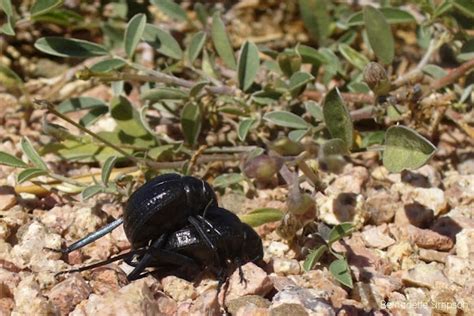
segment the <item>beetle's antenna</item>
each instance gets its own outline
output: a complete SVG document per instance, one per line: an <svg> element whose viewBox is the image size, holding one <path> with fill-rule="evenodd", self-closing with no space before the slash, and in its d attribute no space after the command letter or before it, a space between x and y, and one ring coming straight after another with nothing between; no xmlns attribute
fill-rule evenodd
<svg viewBox="0 0 474 316"><path fill-rule="evenodd" d="M108 264L119 260L128 258L135 255L145 253L146 249L137 249L139 250L135 250L122 254L110 258L96 263L84 266L79 268L62 271L59 272L55 274L55 278L56 277L63 274L69 273L80 272L88 270Z"/></svg>

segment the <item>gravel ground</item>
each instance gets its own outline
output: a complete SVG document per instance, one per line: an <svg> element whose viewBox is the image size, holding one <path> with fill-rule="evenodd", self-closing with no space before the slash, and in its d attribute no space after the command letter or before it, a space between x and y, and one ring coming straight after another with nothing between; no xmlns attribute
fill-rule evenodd
<svg viewBox="0 0 474 316"><path fill-rule="evenodd" d="M83 203L77 196L55 193L42 197L26 194L14 194L15 169L0 166L0 314L5 315L220 315L226 311L234 315L362 315L370 312L376 315L461 315L474 315L474 159L460 155L472 149L472 142L458 130L441 135L436 156L432 163L416 171L390 174L379 164L375 154L364 153L357 157L365 165L347 164L340 175L322 174L323 181L328 185L324 192L314 193L319 221L329 225L350 221L356 225L357 231L333 245L333 249L346 255L355 282L353 290L342 286L331 275L324 260L308 273L303 270L305 240L289 244L276 233L277 222L255 228L263 240L265 254L263 267L248 263L242 267L248 283L241 283L238 272L233 273L218 297L217 282L213 276L205 273L194 277L191 282L172 275L149 276L138 281L128 282L125 275L131 270L126 264L119 262L89 271L54 277L58 271L105 259L128 249L129 245L121 228L92 244L67 256L63 256L46 248L59 248L96 230L120 215L121 207L104 194ZM261 207L275 207L285 210L287 191L282 186L259 191L252 199L239 197L231 191L220 197L220 203L230 209L243 211ZM18 139L12 136L3 140L0 150L15 153L19 152ZM18 121L5 122L2 129L21 128ZM81 168L80 173L94 171Z"/></svg>

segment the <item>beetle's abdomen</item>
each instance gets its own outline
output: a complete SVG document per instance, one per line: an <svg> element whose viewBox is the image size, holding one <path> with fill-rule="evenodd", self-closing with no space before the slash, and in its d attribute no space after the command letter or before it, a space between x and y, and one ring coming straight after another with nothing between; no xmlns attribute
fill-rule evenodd
<svg viewBox="0 0 474 316"><path fill-rule="evenodd" d="M133 249L144 245L149 241L155 239L164 233L176 230L186 224L189 210L186 201L185 191L183 189L180 175L163 175L164 180L159 179L162 175L145 184L132 194L128 202L124 212L124 229L127 237L132 244Z"/></svg>

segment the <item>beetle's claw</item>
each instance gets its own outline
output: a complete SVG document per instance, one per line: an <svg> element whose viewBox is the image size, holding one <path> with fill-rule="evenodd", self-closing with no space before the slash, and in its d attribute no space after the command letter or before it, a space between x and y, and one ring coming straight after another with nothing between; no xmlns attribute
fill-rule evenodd
<svg viewBox="0 0 474 316"><path fill-rule="evenodd" d="M248 280L245 278L244 273L242 269L242 267L240 264L238 268L239 271L240 283L245 283L245 287L247 286Z"/></svg>
<svg viewBox="0 0 474 316"><path fill-rule="evenodd" d="M43 247L43 249L44 249L58 253L62 253L63 254L67 253L65 249L56 249L47 247Z"/></svg>

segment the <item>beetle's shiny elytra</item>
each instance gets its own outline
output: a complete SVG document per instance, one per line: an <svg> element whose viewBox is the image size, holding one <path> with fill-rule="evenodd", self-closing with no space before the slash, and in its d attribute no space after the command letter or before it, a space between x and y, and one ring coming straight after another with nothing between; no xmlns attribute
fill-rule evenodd
<svg viewBox="0 0 474 316"><path fill-rule="evenodd" d="M163 174L146 183L134 192L130 197L124 212L124 229L127 237L132 244L132 248L138 248L143 246L167 232L172 232L177 230L188 224L188 217L193 216L204 215L206 209L217 206L217 200L214 192L208 183L198 178L187 176L181 176L177 174Z"/></svg>

